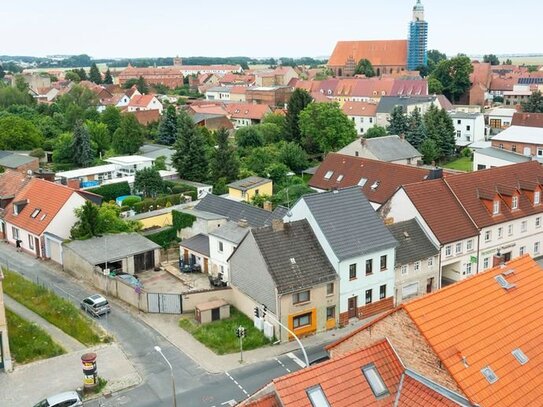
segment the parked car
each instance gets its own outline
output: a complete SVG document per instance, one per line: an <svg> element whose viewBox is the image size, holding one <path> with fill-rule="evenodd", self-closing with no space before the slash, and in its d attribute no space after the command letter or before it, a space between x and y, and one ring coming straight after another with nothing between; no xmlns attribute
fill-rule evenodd
<svg viewBox="0 0 543 407"><path fill-rule="evenodd" d="M106 298L99 294L95 294L88 297L81 301L80 305L81 309L87 312L96 317L106 314L111 312L111 308Z"/></svg>
<svg viewBox="0 0 543 407"><path fill-rule="evenodd" d="M82 406L82 401L80 397L76 391L70 391L51 396L45 399L34 405L34 407L63 407Z"/></svg>

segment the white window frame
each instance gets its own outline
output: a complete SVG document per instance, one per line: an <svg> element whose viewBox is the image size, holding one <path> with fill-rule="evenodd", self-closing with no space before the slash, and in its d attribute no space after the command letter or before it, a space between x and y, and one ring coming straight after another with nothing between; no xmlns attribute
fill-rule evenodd
<svg viewBox="0 0 543 407"><path fill-rule="evenodd" d="M414 262L414 272L417 272L421 270L421 261L418 261Z"/></svg>
<svg viewBox="0 0 543 407"><path fill-rule="evenodd" d="M503 237L503 227L499 227L498 230L498 239L504 238Z"/></svg>
<svg viewBox="0 0 543 407"><path fill-rule="evenodd" d="M466 243L466 250L469 251L473 250L473 239L469 239Z"/></svg>
<svg viewBox="0 0 543 407"><path fill-rule="evenodd" d="M463 243L461 242L457 242L455 245L455 254L459 254L463 252Z"/></svg>
<svg viewBox="0 0 543 407"><path fill-rule="evenodd" d="M493 203L493 215L496 215L500 213L500 202L498 200L494 200Z"/></svg>
<svg viewBox="0 0 543 407"><path fill-rule="evenodd" d="M523 233L527 232L527 221L525 220L521 222L521 233Z"/></svg>
<svg viewBox="0 0 543 407"><path fill-rule="evenodd" d="M539 254L540 252L540 243L541 242L537 241L535 242L534 243L534 254Z"/></svg>
<svg viewBox="0 0 543 407"><path fill-rule="evenodd" d="M540 228L541 226L541 217L536 217L535 222L535 226L536 228Z"/></svg>
<svg viewBox="0 0 543 407"><path fill-rule="evenodd" d="M433 257L429 257L427 260L427 264L428 268L433 268Z"/></svg>
<svg viewBox="0 0 543 407"><path fill-rule="evenodd" d="M534 194L534 205L539 205L540 203L540 195L541 195L540 191L535 191Z"/></svg>
<svg viewBox="0 0 543 407"><path fill-rule="evenodd" d="M508 225L508 235L511 236L513 235L513 228L514 230L513 224L509 224L511 225Z"/></svg>
<svg viewBox="0 0 543 407"><path fill-rule="evenodd" d="M404 276L408 274L408 265L405 265L405 264L401 266L401 275Z"/></svg>
<svg viewBox="0 0 543 407"><path fill-rule="evenodd" d="M526 246L520 246L519 249L519 256L521 256L525 254L526 252Z"/></svg>
<svg viewBox="0 0 543 407"><path fill-rule="evenodd" d="M13 226L12 227L12 235L15 240L18 240L19 238L19 229Z"/></svg>
<svg viewBox="0 0 543 407"><path fill-rule="evenodd" d="M512 209L514 210L518 209L518 196L514 195L513 197L512 195Z"/></svg>
<svg viewBox="0 0 543 407"><path fill-rule="evenodd" d="M32 235L28 235L28 239L29 247L30 250L34 250L35 246L34 248L34 237Z"/></svg>
<svg viewBox="0 0 543 407"><path fill-rule="evenodd" d="M472 267L472 263L469 262L465 264L465 270L463 274L467 276L473 275L472 274L473 272Z"/></svg>
<svg viewBox="0 0 543 407"><path fill-rule="evenodd" d="M490 266L490 259L491 258L487 257L485 259L484 257L483 264L483 269L485 270L489 268Z"/></svg>
<svg viewBox="0 0 543 407"><path fill-rule="evenodd" d="M446 246L445 247L445 256L447 257L451 257L452 255L452 245L448 245Z"/></svg>
<svg viewBox="0 0 543 407"><path fill-rule="evenodd" d="M492 234L490 230L487 230L485 233L485 242L490 242L492 239Z"/></svg>

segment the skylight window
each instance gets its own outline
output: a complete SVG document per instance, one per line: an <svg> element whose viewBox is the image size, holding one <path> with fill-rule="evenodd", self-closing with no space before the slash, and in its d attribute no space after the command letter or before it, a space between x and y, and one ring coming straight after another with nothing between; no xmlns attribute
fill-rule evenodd
<svg viewBox="0 0 543 407"><path fill-rule="evenodd" d="M481 372L485 377L490 384L491 384L495 383L498 379L498 377L494 372L489 366L485 367L486 368L481 369Z"/></svg>
<svg viewBox="0 0 543 407"><path fill-rule="evenodd" d="M506 278L502 275L496 275L495 278L499 285L503 288L507 290L508 290L517 286L508 282Z"/></svg>
<svg viewBox="0 0 543 407"><path fill-rule="evenodd" d="M516 360L522 365L526 364L529 360L529 359L523 352L520 348L517 348L513 350L512 353Z"/></svg>
<svg viewBox="0 0 543 407"><path fill-rule="evenodd" d="M366 178L361 178L359 182L358 181L358 186L362 187L366 184L367 180Z"/></svg>
<svg viewBox="0 0 543 407"><path fill-rule="evenodd" d="M42 221L46 218L47 214L43 214L40 219L40 221Z"/></svg>
<svg viewBox="0 0 543 407"><path fill-rule="evenodd" d="M362 367L362 371L372 391L376 397L380 397L389 393L389 392L375 365L373 364Z"/></svg>
<svg viewBox="0 0 543 407"><path fill-rule="evenodd" d="M41 209L37 208L30 214L31 218L36 218L41 211Z"/></svg>
<svg viewBox="0 0 543 407"><path fill-rule="evenodd" d="M337 182L341 182L343 180L344 176L345 175L341 174L337 177Z"/></svg>
<svg viewBox="0 0 543 407"><path fill-rule="evenodd" d="M380 183L380 181L376 180L378 181L376 181L371 185L371 189L374 191L379 187Z"/></svg>
<svg viewBox="0 0 543 407"><path fill-rule="evenodd" d="M311 403L313 407L330 407L330 405L320 385L317 385L317 386L307 389L306 392Z"/></svg>
<svg viewBox="0 0 543 407"><path fill-rule="evenodd" d="M329 180L330 180L334 172L335 171L329 171L325 174L324 179Z"/></svg>
<svg viewBox="0 0 543 407"><path fill-rule="evenodd" d="M293 265L297 263L296 262L295 258L290 258L291 265L292 263Z"/></svg>

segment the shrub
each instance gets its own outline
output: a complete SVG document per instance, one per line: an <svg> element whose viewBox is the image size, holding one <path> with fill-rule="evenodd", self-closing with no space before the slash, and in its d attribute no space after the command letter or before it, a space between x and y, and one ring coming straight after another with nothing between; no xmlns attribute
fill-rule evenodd
<svg viewBox="0 0 543 407"><path fill-rule="evenodd" d="M134 204L141 201L142 199L141 197L137 196L128 196L122 201L122 205L125 206L129 207L133 207Z"/></svg>
<svg viewBox="0 0 543 407"><path fill-rule="evenodd" d="M96 194L101 195L106 202L114 200L118 197L131 194L129 183L125 181L123 182L105 185L95 188L89 189L88 191Z"/></svg>
<svg viewBox="0 0 543 407"><path fill-rule="evenodd" d="M196 219L196 217L190 214L185 213L174 210L172 210L172 218L173 228L178 231L188 227L191 227Z"/></svg>
<svg viewBox="0 0 543 407"><path fill-rule="evenodd" d="M154 234L146 235L145 237L159 245L165 249L169 248L173 242L177 242L181 240L177 236L177 231L174 227L170 227Z"/></svg>

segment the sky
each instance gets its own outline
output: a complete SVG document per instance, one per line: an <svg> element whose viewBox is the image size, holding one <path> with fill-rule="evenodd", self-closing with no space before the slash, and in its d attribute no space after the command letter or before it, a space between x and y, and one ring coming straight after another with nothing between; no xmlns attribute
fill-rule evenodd
<svg viewBox="0 0 543 407"><path fill-rule="evenodd" d="M27 0L3 2L0 10L0 55L19 55L42 56L60 54L87 54L94 58L129 57L204 56L295 57L329 57L337 40L402 39L407 38L407 30L415 0L265 0L238 1L218 0L96 0L91 1L69 0ZM429 25L429 49L437 49L451 56L461 52L469 55L543 53L541 26L543 0L422 0Z"/></svg>

